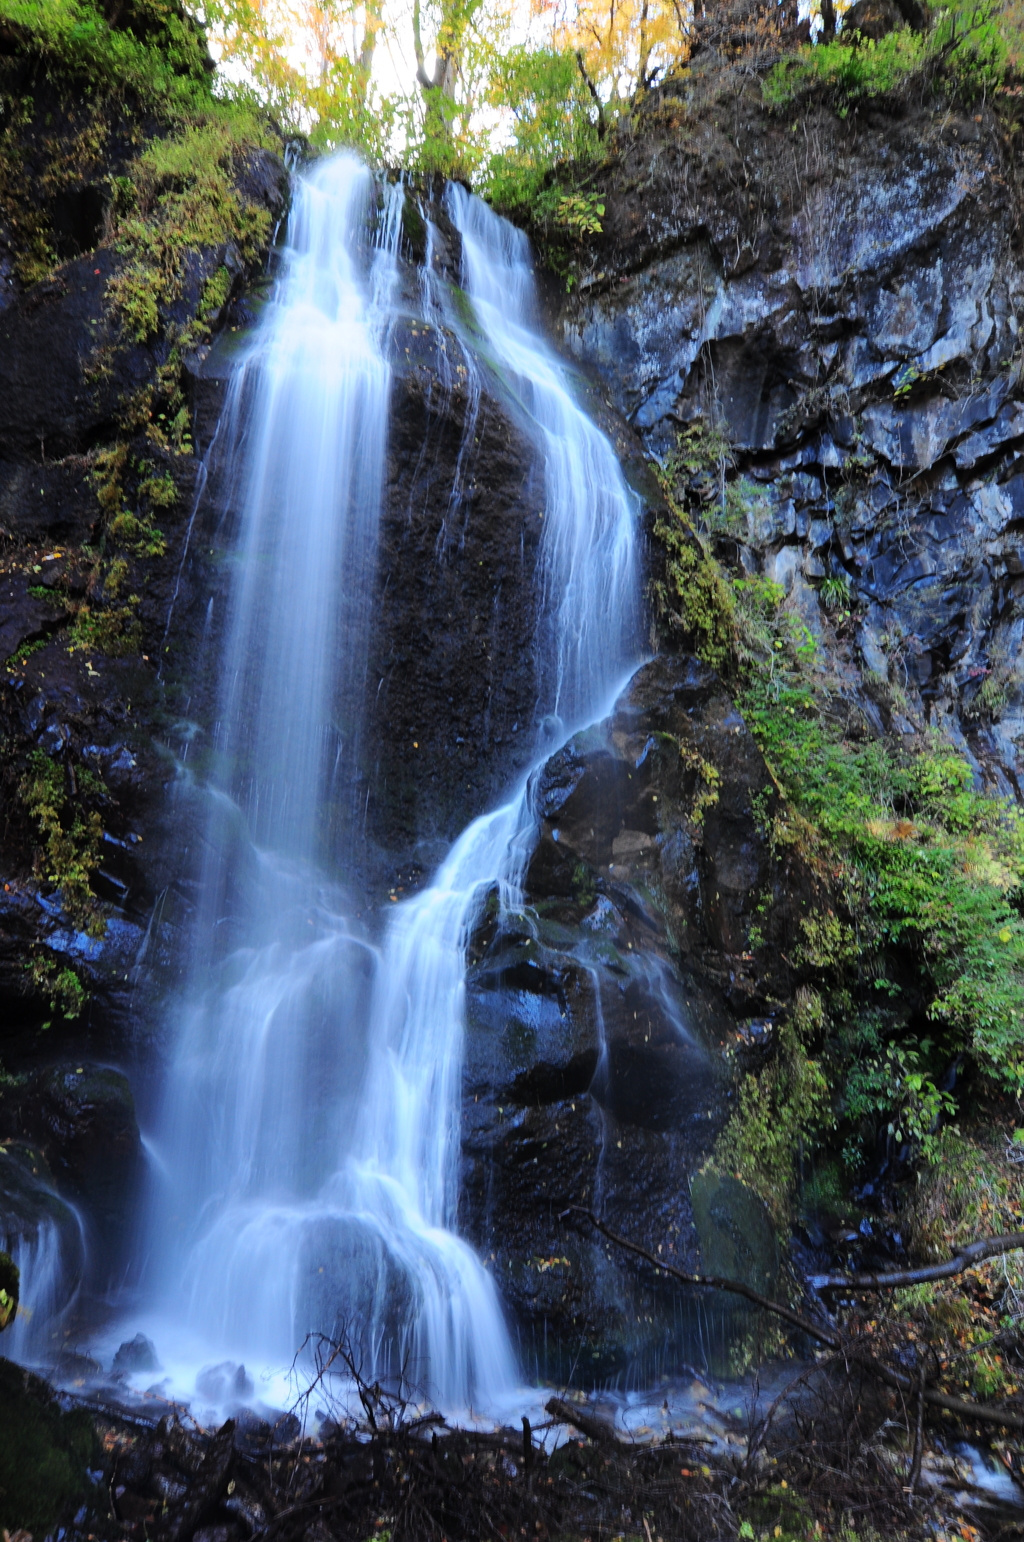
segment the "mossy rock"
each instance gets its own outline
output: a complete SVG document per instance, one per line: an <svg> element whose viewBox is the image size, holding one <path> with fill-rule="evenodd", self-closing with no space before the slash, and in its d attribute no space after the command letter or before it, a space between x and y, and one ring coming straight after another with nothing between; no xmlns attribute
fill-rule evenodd
<svg viewBox="0 0 1024 1542"><path fill-rule="evenodd" d="M705 1273L744 1284L764 1295L772 1295L780 1268L777 1236L766 1207L761 1199L737 1178L710 1170L695 1175L691 1181L690 1192L694 1223L697 1231Z"/></svg>
<svg viewBox="0 0 1024 1542"><path fill-rule="evenodd" d="M0 1331L6 1329L14 1320L18 1311L20 1277L18 1269L8 1253L0 1251Z"/></svg>
<svg viewBox="0 0 1024 1542"><path fill-rule="evenodd" d="M42 1538L93 1496L94 1487L88 1476L89 1469L98 1465L100 1454L99 1440L91 1417L85 1410L63 1411L47 1383L15 1364L0 1358L0 1529L14 1533L20 1529Z"/></svg>

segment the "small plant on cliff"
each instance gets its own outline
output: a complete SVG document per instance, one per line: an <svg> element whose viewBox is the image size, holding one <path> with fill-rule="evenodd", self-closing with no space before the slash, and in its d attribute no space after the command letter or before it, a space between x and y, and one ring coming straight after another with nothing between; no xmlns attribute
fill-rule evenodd
<svg viewBox="0 0 1024 1542"><path fill-rule="evenodd" d="M651 585L656 610L664 623L687 640L702 659L716 669L723 670L734 660L737 641L736 606L728 585L681 507L669 496L655 526L655 535L665 554L663 575Z"/></svg>
<svg viewBox="0 0 1024 1542"><path fill-rule="evenodd" d="M33 990L46 997L51 1011L69 1020L77 1019L88 1000L88 992L77 973L71 966L60 964L52 958L38 956L25 966ZM43 1027L47 1028L51 1025L44 1022Z"/></svg>
<svg viewBox="0 0 1024 1542"><path fill-rule="evenodd" d="M812 1045L822 1043L825 1029L825 1009L818 994L802 986L791 1017L779 1028L776 1057L760 1073L746 1076L739 1089L739 1105L716 1144L714 1158L716 1167L734 1174L761 1196L779 1223L787 1222L797 1177L797 1156L803 1144L813 1145L831 1119L829 1082L818 1059L812 1056Z"/></svg>
<svg viewBox="0 0 1024 1542"><path fill-rule="evenodd" d="M840 34L839 38L801 49L798 55L780 61L765 79L762 90L767 105L783 109L809 91L824 90L834 101L843 117L857 100L881 96L899 90L912 77L925 72L951 96L969 100L985 95L1002 82L1009 58L1020 50L1015 21L995 0L970 0L952 4L930 3L929 25L922 31L899 28L876 40Z"/></svg>
<svg viewBox="0 0 1024 1542"><path fill-rule="evenodd" d="M43 841L37 864L46 880L59 888L64 912L73 924L93 936L101 936L105 929L105 921L90 887L90 878L99 866L103 829L99 813L82 806L83 785L77 793L68 787L64 767L38 749L29 755L28 768L20 786L21 801L37 825ZM103 788L98 778L90 776L87 786L90 793ZM80 780L84 783L86 773L81 772Z"/></svg>

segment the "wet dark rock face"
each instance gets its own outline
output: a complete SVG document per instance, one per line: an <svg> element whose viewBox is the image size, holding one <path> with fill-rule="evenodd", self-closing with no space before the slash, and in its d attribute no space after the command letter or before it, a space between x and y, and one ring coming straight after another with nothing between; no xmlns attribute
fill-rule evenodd
<svg viewBox="0 0 1024 1542"><path fill-rule="evenodd" d="M576 356L595 367L653 455L671 467L681 431L699 422L719 422L733 450L735 478L745 477L741 509L719 510L714 473L678 471L677 491L699 509L725 560L781 583L814 632L822 633L821 586L831 579L848 585L857 607L855 643L836 658L875 724L908 732L939 723L1005 788L1019 791L1024 689L1019 663L1024 627L1024 401L1018 381L1018 322L1024 285L1017 245L1019 194L995 120L923 112L896 119L861 114L844 121L810 107L798 124L772 118L742 90L691 135L674 128L680 104L667 94L650 102L643 131L623 146L608 179L606 233L595 249L593 271L561 309L566 341Z"/></svg>
<svg viewBox="0 0 1024 1542"><path fill-rule="evenodd" d="M773 799L767 768L715 674L689 658L661 657L639 670L608 722L573 739L543 766L536 790L542 833L526 874L526 905L520 917L484 920L473 945L465 1085L463 1215L468 1233L492 1264L521 1332L525 1357L547 1375L597 1381L623 1373L644 1381L689 1359L722 1361L725 1328L716 1304L710 1312L598 1246L580 1210L596 1210L607 1224L681 1267L701 1267L689 1187L728 1115L731 1077L722 1051L735 1045L738 1027L788 997L793 987L778 942L794 934L811 886L769 851L754 814L754 799ZM772 896L772 935L750 945L755 906Z"/></svg>
<svg viewBox="0 0 1024 1542"><path fill-rule="evenodd" d="M0 1105L0 1137L9 1153L22 1150L31 1154L33 1176L44 1210L66 1212L62 1195L76 1206L85 1221L92 1282L102 1288L118 1269L126 1214L130 1213L142 1175L142 1151L133 1098L128 1079L118 1071L84 1063L52 1066L5 1088ZM13 1193L4 1178L10 1169L5 1159L0 1172L4 1207ZM81 1253L78 1220L72 1221L73 1252Z"/></svg>
<svg viewBox="0 0 1024 1542"><path fill-rule="evenodd" d="M371 641L367 744L368 830L374 840L394 854L421 852L429 864L474 816L497 801L534 750L536 726L535 664L529 640L535 634L534 572L545 490L535 448L486 378L477 402L458 366L461 349L452 333L410 321L396 330L386 500L378 576L378 622Z"/></svg>
<svg viewBox="0 0 1024 1542"><path fill-rule="evenodd" d="M216 245L191 253L178 295L153 339L136 344L113 321L108 286L124 259L104 242L104 208L95 206L140 147L128 125L107 135L104 165L51 211L60 266L36 283L5 282L0 301L0 799L4 814L0 882L0 1091L0 1226L15 1247L32 1246L47 1216L58 1225L67 1294L82 1277L84 1236L89 1280L102 1291L121 1267L126 1228L141 1175L141 1147L130 1082L108 1062L131 1066L154 1028L153 994L147 989L146 938L155 910L174 912L188 878L168 790L175 773L168 744L200 652L208 587L184 561L200 467L196 457L151 440L129 411L171 357L170 327L195 321L205 283L222 264L232 267L236 291L246 276L237 258ZM104 591L112 570L102 567L104 458L119 446L161 483L160 538L149 551L126 549L118 597ZM288 180L278 158L255 148L235 165L238 193L278 217L284 212ZM68 107L36 81L37 118L26 131L25 177L45 169L37 133L80 129L90 110L85 99ZM52 782L49 803L71 845L55 857L29 804L28 786L41 765ZM66 904L54 866L72 867L84 852L91 868L84 915ZM81 629L81 618L130 598L106 645ZM0 247L17 250L18 230L3 227ZM123 487L125 505L139 496L130 479Z"/></svg>

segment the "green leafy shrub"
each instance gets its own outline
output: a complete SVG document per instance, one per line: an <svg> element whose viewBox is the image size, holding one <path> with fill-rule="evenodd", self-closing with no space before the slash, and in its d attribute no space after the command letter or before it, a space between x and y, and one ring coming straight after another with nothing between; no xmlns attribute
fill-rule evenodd
<svg viewBox="0 0 1024 1542"><path fill-rule="evenodd" d="M1014 26L994 0L931 6L930 25L920 33L902 27L876 40L840 36L834 40L801 49L798 55L780 61L763 81L763 96L769 107L786 108L807 91L820 90L830 95L843 115L856 101L880 96L899 89L911 76L928 69L950 94L969 99L990 91L1001 83L1013 50L1011 36Z"/></svg>
<svg viewBox="0 0 1024 1542"><path fill-rule="evenodd" d="M55 959L39 956L25 966L33 989L48 997L51 1012L58 1013L67 1020L73 1020L79 1016L88 999L88 992L77 973L71 966L59 964Z"/></svg>
<svg viewBox="0 0 1024 1542"><path fill-rule="evenodd" d="M122 26L111 25L100 6L87 0L0 0L0 20L25 52L34 54L52 77L84 81L120 95L129 91L145 104L189 108L209 97L211 68L201 30L184 11L163 0L131 0L131 5L119 7L124 20Z"/></svg>
<svg viewBox="0 0 1024 1542"><path fill-rule="evenodd" d="M480 177L480 189L496 207L544 227L547 222L571 224L574 212L589 221L591 234L600 230L592 221L601 218L593 195L581 195L550 184L552 171L557 164L582 169L596 160L600 146L590 98L573 53L544 49L531 49L520 46L508 50L495 60L488 90L488 102L499 108L511 107L513 126L511 142L489 160ZM592 199L582 211L564 200Z"/></svg>

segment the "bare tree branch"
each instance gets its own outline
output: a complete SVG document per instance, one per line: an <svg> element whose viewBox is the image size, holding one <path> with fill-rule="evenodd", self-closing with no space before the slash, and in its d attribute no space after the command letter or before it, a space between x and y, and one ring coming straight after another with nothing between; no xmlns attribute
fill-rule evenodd
<svg viewBox="0 0 1024 1542"><path fill-rule="evenodd" d="M780 1318L829 1348L840 1351L848 1362L854 1363L895 1390L911 1394L918 1393L918 1379L893 1370L874 1359L828 1324L809 1318L737 1281L714 1276L688 1274L665 1262L645 1248L615 1233L591 1211L574 1205L561 1214L583 1216L603 1235L619 1247L642 1258L656 1269L686 1285L722 1290L738 1295ZM919 1394L924 1403L970 1421L983 1422L1024 1431L1024 1415L925 1389Z"/></svg>
<svg viewBox="0 0 1024 1542"><path fill-rule="evenodd" d="M604 111L604 107L596 88L587 71L582 51L578 49L575 56L582 77L596 106L598 115L597 126L598 139L602 139L605 137L607 125Z"/></svg>
<svg viewBox="0 0 1024 1542"><path fill-rule="evenodd" d="M822 1275L809 1277L809 1283L816 1291L829 1290L873 1291L910 1286L952 1277L986 1260L1024 1247L1024 1231L1012 1234L982 1239L963 1247L954 1258L918 1269L854 1275Z"/></svg>

